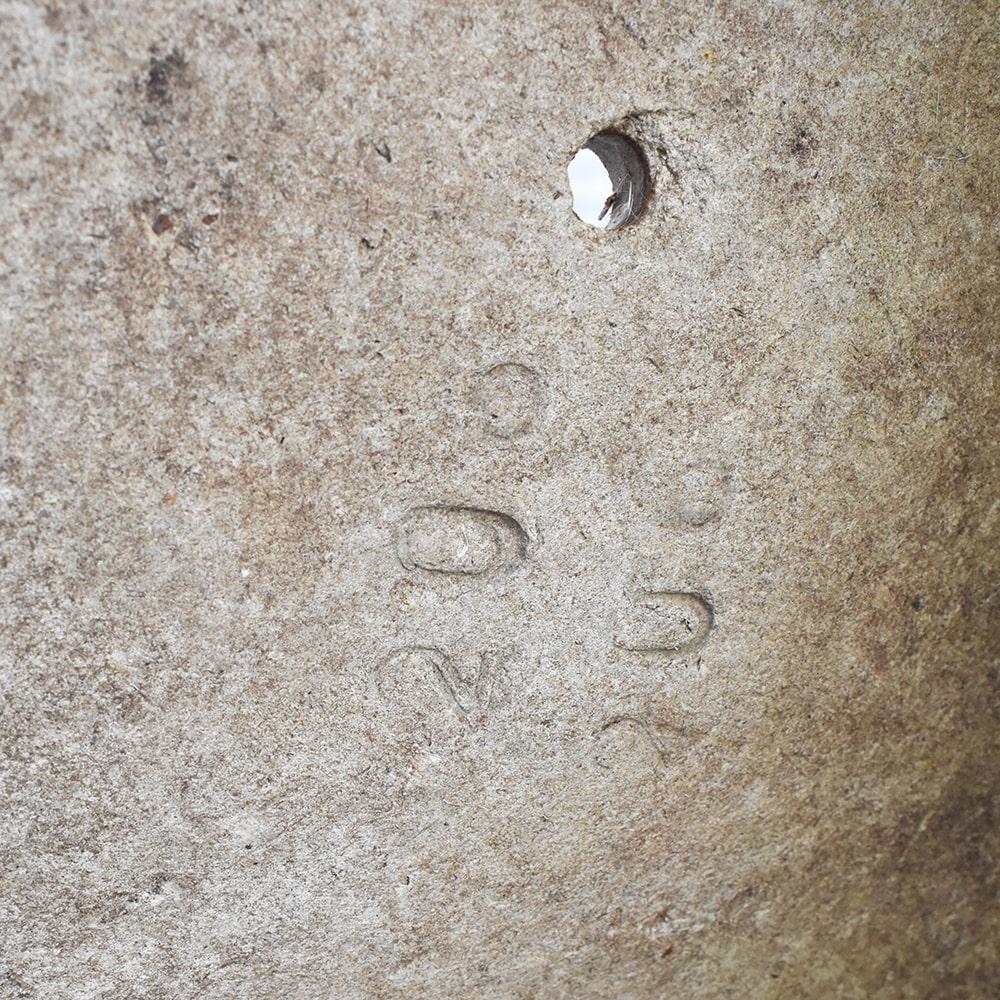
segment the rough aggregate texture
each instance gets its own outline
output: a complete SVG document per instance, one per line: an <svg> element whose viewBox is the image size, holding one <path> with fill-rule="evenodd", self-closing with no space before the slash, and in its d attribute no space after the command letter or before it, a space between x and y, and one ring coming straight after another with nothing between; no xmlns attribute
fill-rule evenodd
<svg viewBox="0 0 1000 1000"><path fill-rule="evenodd" d="M1000 279L1000 7L986 2L444 2L0 0L0 416L0 996L14 998L760 1000L998 997L1000 980L998 283ZM604 235L573 218L564 169L580 145L605 126L635 137L649 156L653 193L638 224Z"/></svg>

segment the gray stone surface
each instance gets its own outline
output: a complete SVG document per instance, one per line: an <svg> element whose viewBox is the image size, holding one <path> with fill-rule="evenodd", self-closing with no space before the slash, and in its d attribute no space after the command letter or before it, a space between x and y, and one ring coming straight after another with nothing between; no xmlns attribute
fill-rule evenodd
<svg viewBox="0 0 1000 1000"><path fill-rule="evenodd" d="M0 995L13 998L512 998L864 998L988 998L998 991L998 293L998 8L994 2L580 3L38 2L0 2L2 297ZM608 125L635 137L649 155L654 190L641 222L608 236L582 225L570 211L565 166L586 138Z"/></svg>

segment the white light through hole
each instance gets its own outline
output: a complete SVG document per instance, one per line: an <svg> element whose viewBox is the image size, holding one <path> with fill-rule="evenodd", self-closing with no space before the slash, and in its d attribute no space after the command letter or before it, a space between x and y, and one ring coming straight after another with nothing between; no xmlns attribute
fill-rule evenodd
<svg viewBox="0 0 1000 1000"><path fill-rule="evenodd" d="M600 228L607 228L612 216L608 201L614 196L614 186L608 170L601 158L593 151L585 147L579 150L568 166L568 174L573 200L572 207L575 214L584 222Z"/></svg>
<svg viewBox="0 0 1000 1000"><path fill-rule="evenodd" d="M567 168L575 214L585 223L605 231L615 230L636 221L642 214L649 185L649 172L645 155L637 143L624 135L611 130L606 130L591 137L575 155Z"/></svg>

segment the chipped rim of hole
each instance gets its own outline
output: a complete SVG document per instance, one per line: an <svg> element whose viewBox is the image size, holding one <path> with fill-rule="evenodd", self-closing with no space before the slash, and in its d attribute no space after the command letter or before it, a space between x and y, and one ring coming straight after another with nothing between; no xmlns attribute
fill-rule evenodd
<svg viewBox="0 0 1000 1000"><path fill-rule="evenodd" d="M572 198L572 209L575 216L587 225L608 232L623 228L637 221L644 214L651 185L651 177L646 155L637 141L613 128L605 128L593 135L573 155L567 168ZM590 153L603 167L610 192L596 217L588 218L586 214L593 216L597 209L583 215L578 210L580 188L574 185L574 166L584 152Z"/></svg>

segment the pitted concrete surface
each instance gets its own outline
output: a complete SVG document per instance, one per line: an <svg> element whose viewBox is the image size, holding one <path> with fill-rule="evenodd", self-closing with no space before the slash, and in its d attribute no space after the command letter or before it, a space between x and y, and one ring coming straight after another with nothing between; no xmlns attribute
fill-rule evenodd
<svg viewBox="0 0 1000 1000"><path fill-rule="evenodd" d="M1000 975L998 350L1000 46L996 3L405 2L37 2L0 1L2 286L0 995L13 998L758 1000L996 997ZM572 216L565 166L588 137L609 126L636 139L649 159L653 191L638 223L604 235Z"/></svg>

